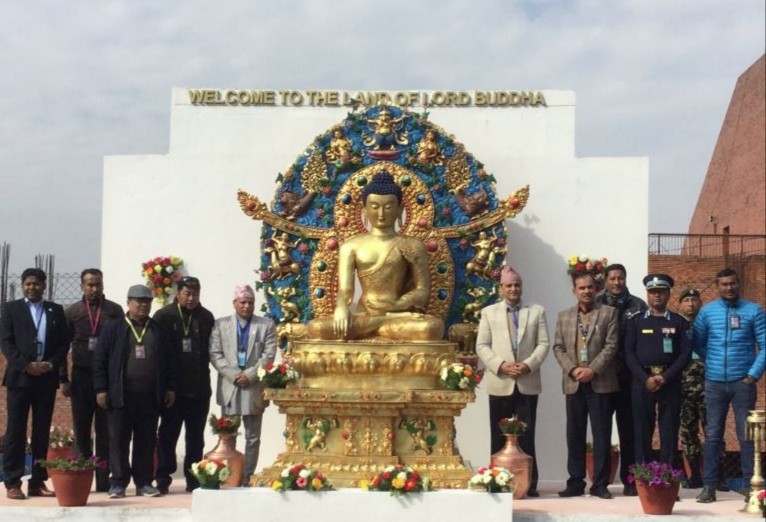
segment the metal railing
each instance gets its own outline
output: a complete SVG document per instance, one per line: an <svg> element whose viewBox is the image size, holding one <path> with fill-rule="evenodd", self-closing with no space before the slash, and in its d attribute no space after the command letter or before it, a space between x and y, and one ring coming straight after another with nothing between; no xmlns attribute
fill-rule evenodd
<svg viewBox="0 0 766 522"><path fill-rule="evenodd" d="M662 255L708 257L746 257L754 255L766 255L766 235L699 234L648 234L648 255Z"/></svg>

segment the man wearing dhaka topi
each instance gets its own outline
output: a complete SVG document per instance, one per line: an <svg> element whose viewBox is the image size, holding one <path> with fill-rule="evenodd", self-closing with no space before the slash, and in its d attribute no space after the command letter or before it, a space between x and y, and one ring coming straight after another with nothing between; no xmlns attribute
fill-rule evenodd
<svg viewBox="0 0 766 522"><path fill-rule="evenodd" d="M394 340L418 341L441 340L445 326L441 319L425 314L430 294L428 259L423 243L419 239L400 234L395 230L395 224L402 212L402 190L388 171L380 170L362 191L364 214L371 226L371 231L354 236L344 242L339 251L337 304L333 316L309 321L307 338L329 340L336 339L351 340L378 337ZM354 313L349 309L354 295L355 273L358 277L362 288L362 293Z"/></svg>

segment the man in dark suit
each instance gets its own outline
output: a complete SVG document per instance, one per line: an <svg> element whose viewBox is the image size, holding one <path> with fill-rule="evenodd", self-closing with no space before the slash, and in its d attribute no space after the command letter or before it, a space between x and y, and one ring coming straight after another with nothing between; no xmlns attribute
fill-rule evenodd
<svg viewBox="0 0 766 522"><path fill-rule="evenodd" d="M577 305L558 313L553 352L563 371L563 390L566 395L566 431L568 454L567 464L569 476L566 489L558 493L562 498L584 495L585 483L585 460L587 421L589 417L593 435L594 477L590 495L609 500L612 496L607 488L610 469L612 403L610 394L619 390L614 360L617 351L618 335L617 309L595 302L595 285L593 276L586 273L573 276L573 293L578 301Z"/></svg>
<svg viewBox="0 0 766 522"><path fill-rule="evenodd" d="M6 489L8 499L21 500L26 498L21 489L21 479L24 473L25 448L27 437L27 423L30 410L32 414L31 452L34 461L45 459L49 442L49 433L58 382L59 368L69 349L69 334L63 307L43 299L47 279L44 271L36 268L27 268L21 275L23 299L7 302L0 315L0 345L8 364L2 383L7 389L7 409L8 415L3 462ZM34 463L28 486L28 496L52 497L56 494L46 487L47 471Z"/></svg>

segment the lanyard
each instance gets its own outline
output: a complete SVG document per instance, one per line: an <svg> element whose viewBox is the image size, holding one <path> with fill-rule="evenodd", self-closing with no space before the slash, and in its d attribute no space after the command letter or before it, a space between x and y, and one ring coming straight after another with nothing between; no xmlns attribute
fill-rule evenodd
<svg viewBox="0 0 766 522"><path fill-rule="evenodd" d="M39 309L39 313L37 314L37 318L34 325L36 333L40 332L39 331L39 326L40 326L44 311L43 303L41 301ZM33 308L35 308L34 305Z"/></svg>
<svg viewBox="0 0 766 522"><path fill-rule="evenodd" d="M132 323L126 315L125 319L130 328L135 339L138 344L141 344L143 338L146 332L148 325L148 319L141 332L140 337Z"/></svg>
<svg viewBox="0 0 766 522"><path fill-rule="evenodd" d="M514 307L512 309L509 305L508 310L510 313L512 323L514 327L512 332L511 339L512 348L515 354L518 347L518 339L519 317L519 309Z"/></svg>
<svg viewBox="0 0 766 522"><path fill-rule="evenodd" d="M589 330L589 323L584 325L581 319L580 313L578 311L577 320L577 325L581 335L582 340L584 344L587 344L586 341Z"/></svg>
<svg viewBox="0 0 766 522"><path fill-rule="evenodd" d="M99 302L94 321L90 305L86 299L84 299L92 336L95 336L98 328L101 313L103 305L103 300L100 300Z"/></svg>
<svg viewBox="0 0 766 522"><path fill-rule="evenodd" d="M245 352L247 349L247 341L249 334L250 326L251 324L249 320L245 327L241 327L239 322L237 319L238 348L238 351Z"/></svg>
<svg viewBox="0 0 766 522"><path fill-rule="evenodd" d="M182 322L184 337L189 337L190 328L192 319L191 312L189 316L188 324L184 319L184 317L180 303L177 302L178 311Z"/></svg>

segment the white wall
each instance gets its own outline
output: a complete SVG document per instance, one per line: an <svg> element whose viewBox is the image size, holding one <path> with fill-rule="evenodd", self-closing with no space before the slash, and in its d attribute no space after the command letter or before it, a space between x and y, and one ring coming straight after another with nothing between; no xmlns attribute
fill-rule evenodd
<svg viewBox="0 0 766 522"><path fill-rule="evenodd" d="M277 172L284 172L315 136L344 119L348 108L192 106L184 89L173 90L170 153L162 156L112 156L105 158L102 263L108 297L123 302L128 286L142 282L141 262L157 255L179 255L184 259L187 272L202 279L202 303L217 316L230 315L233 285L255 281L254 269L259 265L259 224L241 213L235 195L240 187L267 202L272 200ZM644 158L576 158L574 93L567 91L544 91L548 107L466 108L430 108L430 120L455 136L497 179L497 191L501 198L528 183L532 192L525 211L509 223L509 262L524 276L524 299L542 304L548 312L549 331L553 334L557 312L574 304L566 271L568 257L574 253L607 258L628 266L628 285L642 296L640 280L647 271L648 195L648 160ZM560 369L551 355L542 367L544 390L539 403L537 447L541 479L566 478L565 418ZM476 404L469 406L458 421L458 442L463 456L476 466L489 462L488 410L486 394L480 389ZM283 448L283 419L272 405L265 415L260 467L269 465ZM206 448L213 447L210 435Z"/></svg>

